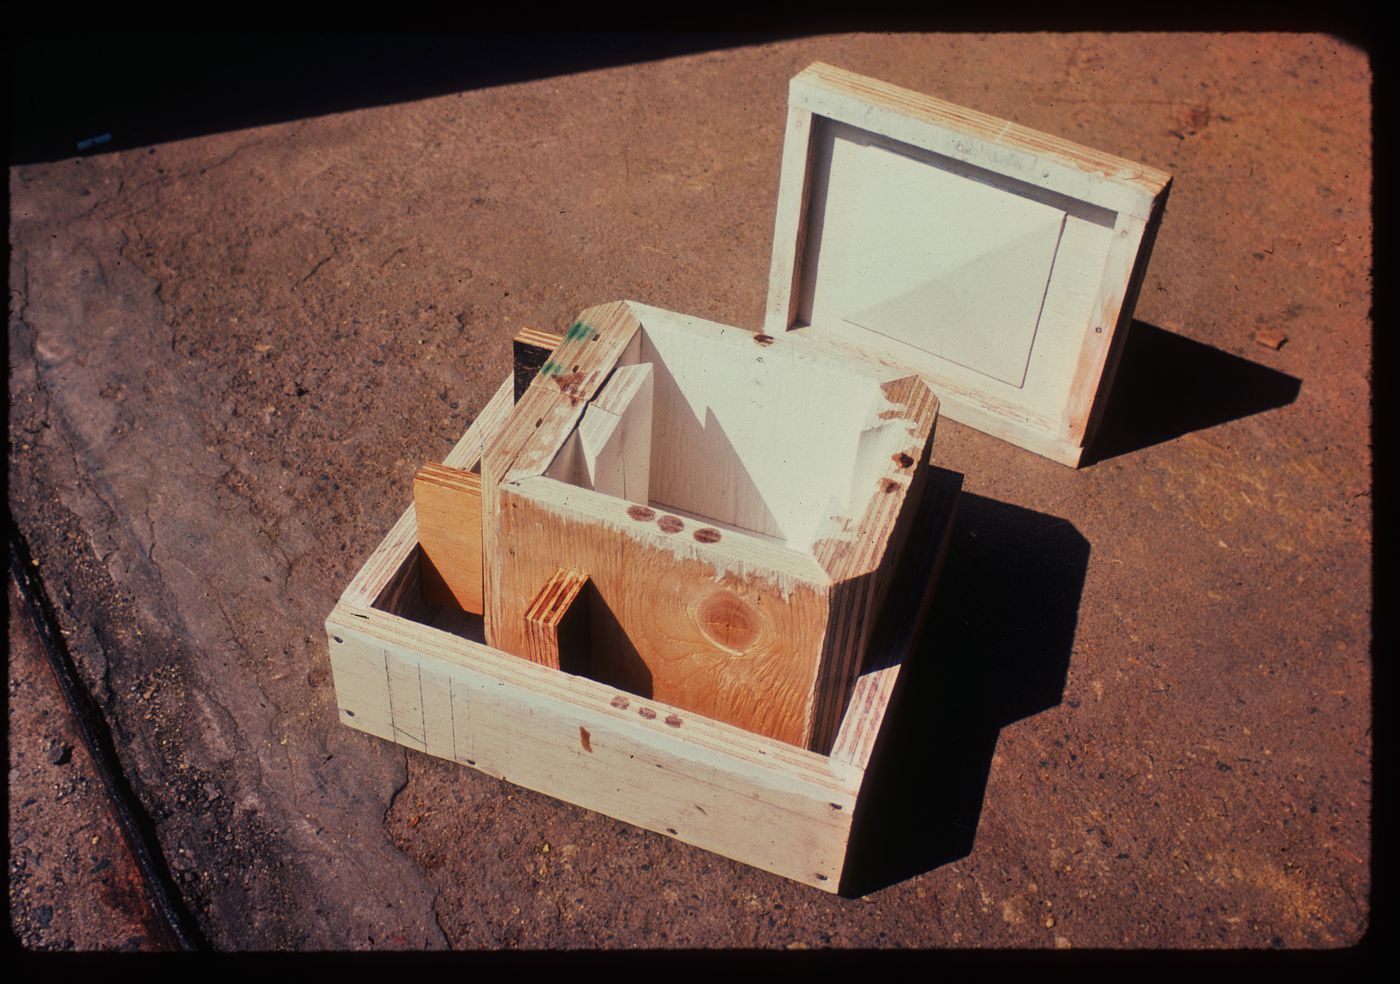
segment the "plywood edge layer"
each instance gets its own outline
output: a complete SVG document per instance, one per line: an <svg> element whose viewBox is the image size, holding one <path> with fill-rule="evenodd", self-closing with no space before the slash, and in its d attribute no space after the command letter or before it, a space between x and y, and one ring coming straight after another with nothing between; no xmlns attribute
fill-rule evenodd
<svg viewBox="0 0 1400 984"><path fill-rule="evenodd" d="M421 481L439 488L468 493L480 493L481 483L479 474L462 469L437 463L426 463L415 474L415 482Z"/></svg>
<svg viewBox="0 0 1400 984"><path fill-rule="evenodd" d="M519 331L513 338L513 342L549 352L553 351L564 339L563 335L559 333L528 327Z"/></svg>
<svg viewBox="0 0 1400 984"><path fill-rule="evenodd" d="M885 601L884 612L867 648L865 665L853 689L829 757L866 769L898 682L921 637L922 631L947 555L961 491L961 475L953 485L927 478L924 496L894 582Z"/></svg>
<svg viewBox="0 0 1400 984"><path fill-rule="evenodd" d="M587 588L589 581L588 575L573 570L559 569L542 588L525 614L526 658L538 664L574 673L584 672L586 668L588 640Z"/></svg>
<svg viewBox="0 0 1400 984"><path fill-rule="evenodd" d="M562 343L564 336L532 328L524 328L512 339L513 379L514 400L518 401L556 348Z"/></svg>

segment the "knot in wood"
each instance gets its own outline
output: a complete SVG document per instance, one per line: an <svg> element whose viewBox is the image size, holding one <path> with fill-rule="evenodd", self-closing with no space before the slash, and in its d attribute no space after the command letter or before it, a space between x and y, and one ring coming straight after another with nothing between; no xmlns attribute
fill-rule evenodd
<svg viewBox="0 0 1400 984"><path fill-rule="evenodd" d="M760 621L758 613L748 604L730 592L722 591L710 595L700 605L697 614L699 625L706 636L717 645L733 652L744 652L756 642L760 633Z"/></svg>

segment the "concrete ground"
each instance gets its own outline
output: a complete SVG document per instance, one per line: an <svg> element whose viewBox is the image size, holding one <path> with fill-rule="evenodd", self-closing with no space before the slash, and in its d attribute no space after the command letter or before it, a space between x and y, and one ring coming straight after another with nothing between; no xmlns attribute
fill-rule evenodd
<svg viewBox="0 0 1400 984"><path fill-rule="evenodd" d="M178 894L208 944L221 949L672 947L1340 948L1361 941L1371 922L1371 68L1366 54L1328 36L1016 35L816 37L705 52L10 169L9 500L82 680L99 704ZM339 726L322 622L342 589L409 501L414 469L445 454L510 368L510 338L523 326L562 328L585 306L626 297L756 330L764 303L788 78L820 59L1173 171L1176 178L1094 464L1073 471L946 420L934 445L942 466L965 474L967 495L923 651L893 730L879 826L856 898L831 896ZM73 798L96 795L71 738L23 621L11 614L10 930L26 948L162 946L138 897L93 889L92 878L136 885L96 802L66 813ZM1261 330L1287 336L1278 349L1255 341Z"/></svg>

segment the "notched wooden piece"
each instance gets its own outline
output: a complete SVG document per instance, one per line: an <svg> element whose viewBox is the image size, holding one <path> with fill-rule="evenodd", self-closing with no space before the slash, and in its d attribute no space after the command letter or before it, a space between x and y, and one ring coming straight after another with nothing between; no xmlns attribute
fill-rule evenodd
<svg viewBox="0 0 1400 984"><path fill-rule="evenodd" d="M535 663L575 674L586 674L589 668L588 577L580 572L560 569L542 588L524 615L527 648L523 655Z"/></svg>

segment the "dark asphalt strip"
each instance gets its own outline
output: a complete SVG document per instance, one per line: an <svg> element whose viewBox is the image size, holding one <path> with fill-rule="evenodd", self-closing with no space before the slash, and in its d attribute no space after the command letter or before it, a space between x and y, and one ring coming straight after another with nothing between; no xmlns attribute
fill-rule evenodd
<svg viewBox="0 0 1400 984"><path fill-rule="evenodd" d="M184 950L208 949L208 944L183 902L158 843L152 823L121 767L106 720L79 678L56 619L50 599L35 570L27 544L11 513L9 517L9 568L69 708L107 794L108 803L139 870L148 901L165 922L170 934L169 944Z"/></svg>

